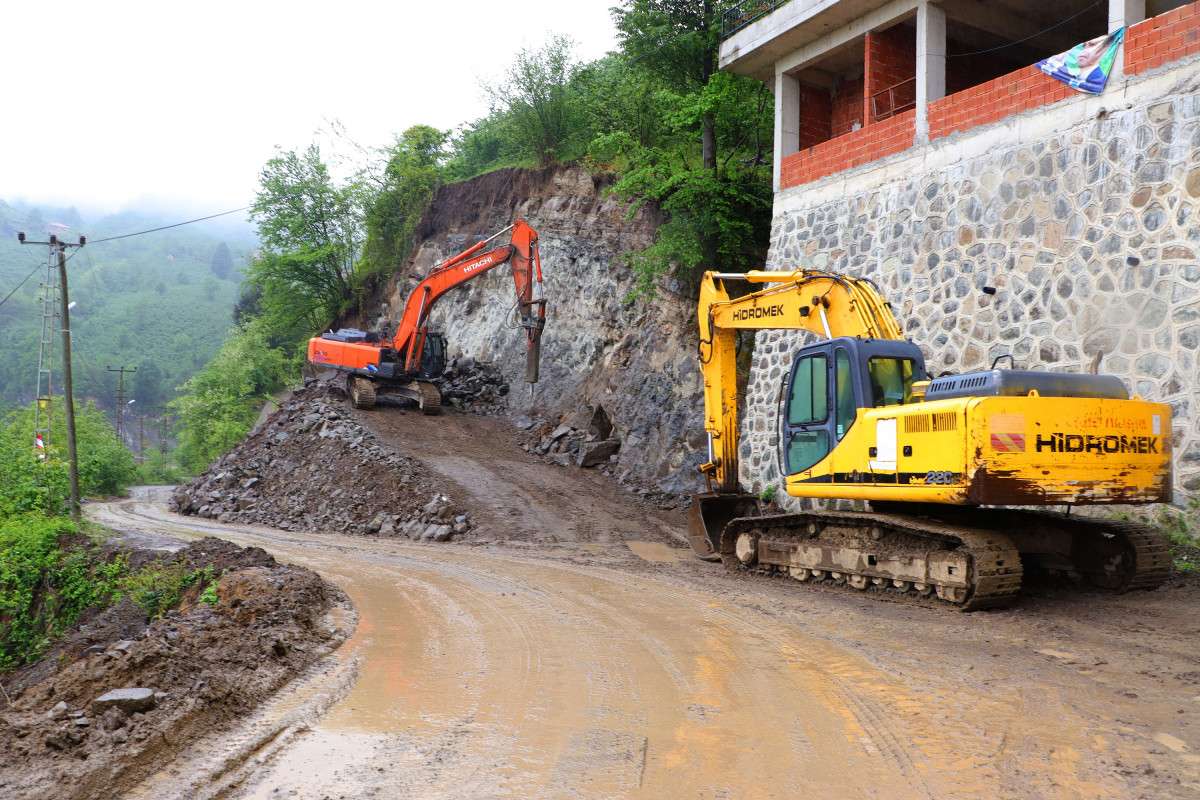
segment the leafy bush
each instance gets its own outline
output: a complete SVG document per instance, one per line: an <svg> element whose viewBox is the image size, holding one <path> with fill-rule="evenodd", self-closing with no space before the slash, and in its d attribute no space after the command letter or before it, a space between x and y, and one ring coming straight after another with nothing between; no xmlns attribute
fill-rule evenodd
<svg viewBox="0 0 1200 800"><path fill-rule="evenodd" d="M40 459L33 446L33 407L12 412L0 420L0 518L32 512L55 514L65 511L69 493L65 422L57 397L51 415L52 427L45 460ZM84 496L119 495L135 480L137 473L133 457L119 441L103 413L90 404L77 407L76 422L80 491Z"/></svg>
<svg viewBox="0 0 1200 800"><path fill-rule="evenodd" d="M87 540L77 540L74 547L63 547L70 537L78 537L77 529L68 519L27 514L0 520L0 672L33 661L43 653L54 639L75 624L81 613L89 607L106 604L113 597L126 564L121 559L101 563L94 560Z"/></svg>
<svg viewBox="0 0 1200 800"><path fill-rule="evenodd" d="M210 591L215 599L214 571L210 565L194 571L187 571L181 563L164 564L151 564L122 578L116 586L118 596L128 596L152 619L158 618L178 605L184 592L195 584L207 585L200 595Z"/></svg>
<svg viewBox="0 0 1200 800"><path fill-rule="evenodd" d="M185 468L197 473L237 443L252 427L263 404L271 395L284 387L289 377L298 371L299 356L289 357L284 351L271 347L262 323L256 320L238 328L222 347L215 358L181 387L181 395L169 405L181 422L178 455Z"/></svg>

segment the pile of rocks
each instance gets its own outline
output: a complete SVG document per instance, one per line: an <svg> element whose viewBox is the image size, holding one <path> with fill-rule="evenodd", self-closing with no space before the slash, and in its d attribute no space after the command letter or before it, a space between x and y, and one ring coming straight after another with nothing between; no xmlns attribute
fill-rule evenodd
<svg viewBox="0 0 1200 800"><path fill-rule="evenodd" d="M450 405L459 409L468 409L475 413L490 415L503 413L507 407L507 398L510 388L500 369L491 363L477 361L469 356L452 360L439 382L444 405Z"/></svg>
<svg viewBox="0 0 1200 800"><path fill-rule="evenodd" d="M620 439L614 436L614 426L603 406L599 404L582 409L553 427L548 424L537 426L531 421L518 421L518 426L535 431L522 447L528 452L543 456L564 466L572 465L582 468L607 467L616 462L616 457L621 445Z"/></svg>
<svg viewBox="0 0 1200 800"><path fill-rule="evenodd" d="M404 519L399 515L380 512L369 523L367 532L388 536L402 535L412 539L427 541L449 541L453 536L464 534L470 530L469 514L458 512L447 495L437 494L424 506L420 514Z"/></svg>
<svg viewBox="0 0 1200 800"><path fill-rule="evenodd" d="M210 467L207 472L175 491L170 505L179 512L230 522L264 524L283 529L393 536L442 541L471 529L466 515L457 511L421 462L395 453L359 422L323 384L315 384L298 391L244 441Z"/></svg>

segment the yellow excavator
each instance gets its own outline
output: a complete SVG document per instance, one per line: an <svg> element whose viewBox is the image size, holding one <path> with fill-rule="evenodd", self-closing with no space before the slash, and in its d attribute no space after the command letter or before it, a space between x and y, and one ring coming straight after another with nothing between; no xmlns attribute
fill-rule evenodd
<svg viewBox="0 0 1200 800"><path fill-rule="evenodd" d="M817 270L704 273L699 302L699 357L703 376L708 459L701 467L709 492L696 497L690 511L689 536L695 554L737 570L783 573L801 581L833 582L857 589L935 596L966 611L1011 604L1027 567L1065 573L1111 591L1157 587L1169 576L1170 558L1167 540L1151 526L1069 514L1074 506L1171 502L1170 407L1131 396L1117 376L997 368L928 378L921 349L905 339L892 311L871 281ZM867 502L831 504L855 509L765 513L760 498L743 490L738 480L739 432L736 356L738 330L805 330L820 338L797 351L781 379L778 406L778 464L787 494L797 498ZM737 281L766 287L732 298L727 287Z"/></svg>

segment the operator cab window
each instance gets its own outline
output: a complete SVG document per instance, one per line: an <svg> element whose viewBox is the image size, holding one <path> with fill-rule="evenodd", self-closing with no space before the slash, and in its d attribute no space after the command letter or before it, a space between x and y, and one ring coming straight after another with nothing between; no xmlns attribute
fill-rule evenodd
<svg viewBox="0 0 1200 800"><path fill-rule="evenodd" d="M835 396L836 418L836 437L840 441L856 420L857 406L852 377L852 368L850 356L844 348L837 348L835 358Z"/></svg>
<svg viewBox="0 0 1200 800"><path fill-rule="evenodd" d="M788 408L788 424L799 425L822 422L828 417L827 402L827 361L825 355L815 355L802 358L798 361Z"/></svg>
<svg viewBox="0 0 1200 800"><path fill-rule="evenodd" d="M829 416L828 379L827 357L823 353L798 358L789 395L786 420L785 444L786 467L789 474L795 474L811 467L826 456L830 450L830 434L826 427Z"/></svg>
<svg viewBox="0 0 1200 800"><path fill-rule="evenodd" d="M872 395L871 400L873 407L880 407L910 403L912 399L912 385L915 379L914 372L914 363L912 359L888 357L871 357L868 362L868 375Z"/></svg>

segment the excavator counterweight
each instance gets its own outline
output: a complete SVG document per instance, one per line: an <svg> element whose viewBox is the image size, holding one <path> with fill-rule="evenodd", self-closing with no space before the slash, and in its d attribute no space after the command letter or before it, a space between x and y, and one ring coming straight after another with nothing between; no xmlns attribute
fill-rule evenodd
<svg viewBox="0 0 1200 800"><path fill-rule="evenodd" d="M710 489L695 499L689 536L698 557L723 560L730 568L783 572L802 581L829 580L857 588L933 594L966 610L1008 604L1019 590L1024 568L1034 566L1084 577L1100 587L1119 590L1160 585L1170 568L1165 539L1148 527L1027 509L1033 507L1161 503L1171 501L1170 407L1132 397L1114 376L994 369L929 379L920 348L905 339L890 308L869 280L819 271L706 273L700 291L699 327L709 458L701 467ZM737 330L804 329L818 339L796 351L779 393L777 462L784 490L791 497L869 503L872 511L816 511L765 515L756 496L742 490L738 480L739 428L735 359ZM731 298L724 283L735 280L769 285L759 291Z"/></svg>

